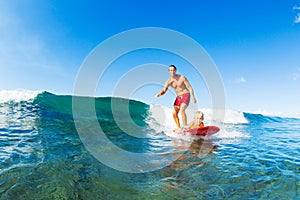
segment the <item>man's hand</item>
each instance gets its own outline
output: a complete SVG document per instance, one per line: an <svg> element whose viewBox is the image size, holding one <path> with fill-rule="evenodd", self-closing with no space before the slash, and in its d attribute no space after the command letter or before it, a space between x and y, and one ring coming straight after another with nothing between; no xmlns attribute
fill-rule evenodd
<svg viewBox="0 0 300 200"><path fill-rule="evenodd" d="M165 94L167 90L168 89L163 89L162 91L155 96L157 98Z"/></svg>
<svg viewBox="0 0 300 200"><path fill-rule="evenodd" d="M194 104L195 103L197 103L197 101L195 97L193 97Z"/></svg>

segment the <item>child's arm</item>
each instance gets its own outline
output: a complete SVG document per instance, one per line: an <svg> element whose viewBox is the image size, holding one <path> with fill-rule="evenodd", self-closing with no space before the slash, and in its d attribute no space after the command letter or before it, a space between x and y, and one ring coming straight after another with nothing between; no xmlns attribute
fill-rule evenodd
<svg viewBox="0 0 300 200"><path fill-rule="evenodd" d="M205 126L203 122L201 122L199 127L204 127Z"/></svg>
<svg viewBox="0 0 300 200"><path fill-rule="evenodd" d="M190 125L188 125L187 129L192 129L190 128L194 126L194 120L193 123L192 121Z"/></svg>

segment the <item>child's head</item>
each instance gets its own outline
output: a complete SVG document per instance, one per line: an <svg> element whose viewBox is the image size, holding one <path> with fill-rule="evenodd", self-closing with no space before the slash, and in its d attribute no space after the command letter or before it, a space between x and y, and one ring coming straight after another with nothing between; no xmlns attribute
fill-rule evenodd
<svg viewBox="0 0 300 200"><path fill-rule="evenodd" d="M197 111L195 117L195 119L203 121L202 120L204 119L204 115L201 111Z"/></svg>

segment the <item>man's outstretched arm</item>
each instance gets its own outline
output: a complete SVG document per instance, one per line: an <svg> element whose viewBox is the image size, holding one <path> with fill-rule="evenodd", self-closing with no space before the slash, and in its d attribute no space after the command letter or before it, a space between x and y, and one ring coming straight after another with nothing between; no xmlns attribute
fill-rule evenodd
<svg viewBox="0 0 300 200"><path fill-rule="evenodd" d="M163 95L167 92L169 85L168 81L166 81L166 82L163 89L157 94L156 95L155 97L157 98Z"/></svg>

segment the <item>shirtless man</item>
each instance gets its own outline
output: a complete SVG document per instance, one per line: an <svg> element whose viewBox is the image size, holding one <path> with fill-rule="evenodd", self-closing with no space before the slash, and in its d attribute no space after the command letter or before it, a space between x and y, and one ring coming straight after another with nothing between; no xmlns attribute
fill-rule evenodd
<svg viewBox="0 0 300 200"><path fill-rule="evenodd" d="M178 74L176 74L176 68L174 65L170 65L168 69L169 69L170 77L166 82L163 89L156 95L156 98L159 97L167 92L169 86L173 87L177 95L177 98L175 99L173 113L173 117L177 127L174 131L179 131L181 127L180 122L178 117L178 113L180 113L182 117L182 124L184 128L187 124L187 119L185 111L189 104L190 100L190 96L192 96L192 98L195 104L197 102L195 97L194 94L193 89L188 81L185 76Z"/></svg>

